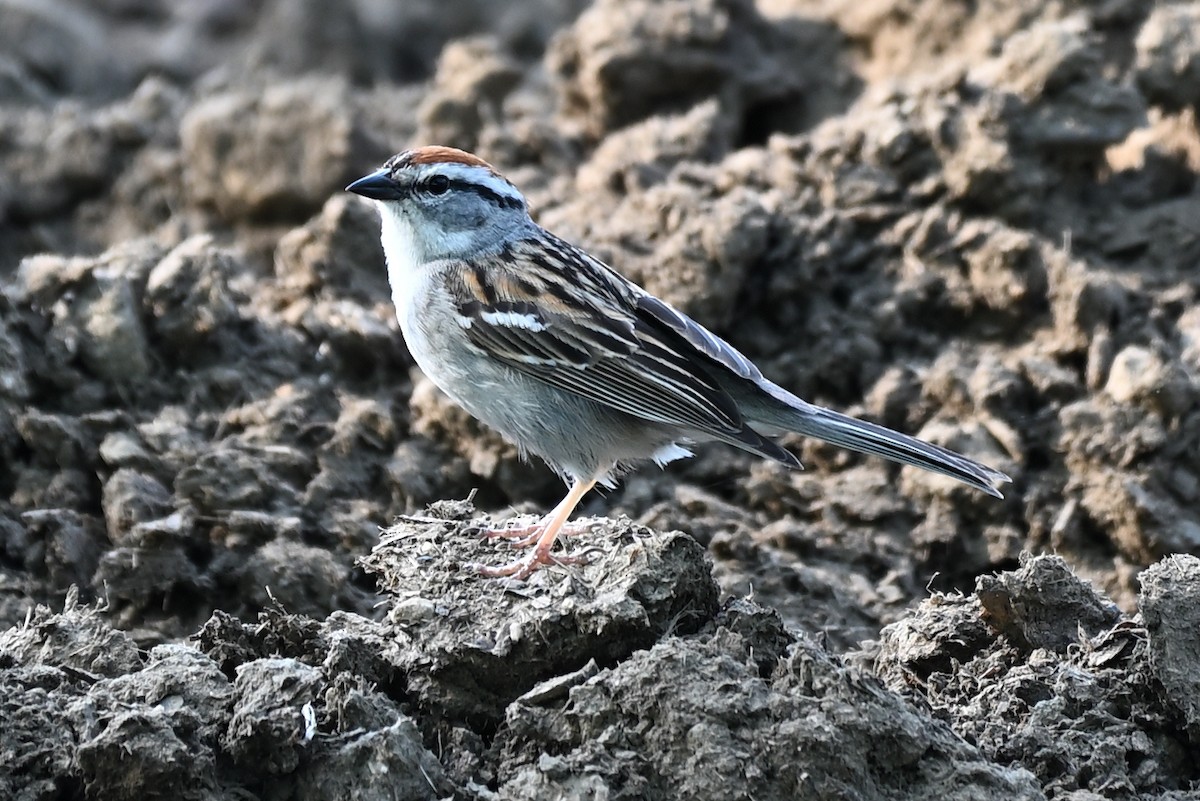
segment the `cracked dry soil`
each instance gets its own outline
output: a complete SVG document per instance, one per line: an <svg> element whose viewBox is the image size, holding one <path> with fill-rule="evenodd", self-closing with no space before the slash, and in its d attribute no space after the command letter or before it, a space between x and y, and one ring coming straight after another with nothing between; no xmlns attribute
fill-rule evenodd
<svg viewBox="0 0 1200 801"><path fill-rule="evenodd" d="M0 0L0 799L1026 799L1195 799L1200 776L1200 201L1200 4L1013 0L680 0L345 2L334 9L301 1ZM665 472L645 470L585 504L587 565L549 569L523 584L478 579L461 565L504 560L506 547L475 536L482 522L546 509L561 491L558 480L448 403L413 367L392 316L373 209L339 189L403 146L433 141L479 151L526 191L542 224L593 252L733 342L789 390L969 453L1017 479L1000 503L933 476L790 438L807 469L797 473L715 445Z"/></svg>

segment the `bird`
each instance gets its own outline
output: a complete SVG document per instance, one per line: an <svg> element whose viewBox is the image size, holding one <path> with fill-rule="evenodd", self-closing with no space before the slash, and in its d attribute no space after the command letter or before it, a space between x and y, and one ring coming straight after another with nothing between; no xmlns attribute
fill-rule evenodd
<svg viewBox="0 0 1200 801"><path fill-rule="evenodd" d="M529 553L505 565L476 567L483 576L526 579L543 566L572 560L551 551L581 499L597 484L611 488L620 475L642 463L666 463L692 456L690 445L715 440L794 468L802 467L797 457L773 439L791 431L845 448L946 475L996 498L1003 497L996 486L1012 480L1005 473L937 445L807 402L766 378L758 367L729 343L580 248L547 231L532 218L525 196L495 168L474 154L446 146L430 145L404 150L345 189L373 201L378 210L390 289L401 332L418 367L452 400L516 445L523 456L536 454L570 485L564 499L534 526L486 529L485 536L508 537Z"/></svg>

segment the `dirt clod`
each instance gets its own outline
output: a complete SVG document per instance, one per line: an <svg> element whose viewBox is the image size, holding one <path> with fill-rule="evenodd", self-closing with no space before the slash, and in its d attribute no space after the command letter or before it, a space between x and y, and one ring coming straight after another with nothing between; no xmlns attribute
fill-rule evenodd
<svg viewBox="0 0 1200 801"><path fill-rule="evenodd" d="M474 575L473 564L502 563L518 556L499 541L481 543L476 532L491 521L454 514L448 519L409 519L388 530L362 566L399 600L390 617L404 646L400 665L408 677L409 690L426 706L439 708L453 720L499 721L506 705L544 679L581 668L590 661L609 666L669 632L690 633L704 624L716 612L717 594L701 547L682 533L658 534L622 521L581 519L572 524L581 534L567 540L588 563L543 571L510 588ZM517 518L508 524L537 522L529 518Z"/></svg>

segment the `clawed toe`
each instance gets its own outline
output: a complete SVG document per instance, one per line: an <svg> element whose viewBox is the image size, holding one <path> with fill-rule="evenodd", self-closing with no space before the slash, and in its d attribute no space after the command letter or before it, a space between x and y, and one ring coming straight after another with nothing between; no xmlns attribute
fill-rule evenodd
<svg viewBox="0 0 1200 801"><path fill-rule="evenodd" d="M486 539L529 540L532 536L531 545L543 529L541 522L530 525L498 528L488 527L479 528L480 535Z"/></svg>
<svg viewBox="0 0 1200 801"><path fill-rule="evenodd" d="M543 565L578 563L581 558L576 556L552 556L551 551L559 534L570 528L568 521L572 512L583 496L596 483L595 479L588 480L576 479L565 497L552 512L536 525L523 528L484 529L484 537L495 536L507 539L517 538L512 544L516 547L535 546L533 552L525 558L500 566L475 566L481 575L491 577L512 577L518 579L526 579Z"/></svg>
<svg viewBox="0 0 1200 801"><path fill-rule="evenodd" d="M527 557L500 566L471 565L481 576L490 577L509 577L520 580L526 579L542 567L550 565L576 565L588 563L589 557L583 554L557 555L536 551Z"/></svg>
<svg viewBox="0 0 1200 801"><path fill-rule="evenodd" d="M482 527L479 532L482 537L489 540L502 539L507 541L512 549L521 549L531 547L537 543L545 531L545 525L541 522L530 525L501 528ZM582 532L589 528L591 524L575 524L567 523L560 529L559 536L571 536Z"/></svg>

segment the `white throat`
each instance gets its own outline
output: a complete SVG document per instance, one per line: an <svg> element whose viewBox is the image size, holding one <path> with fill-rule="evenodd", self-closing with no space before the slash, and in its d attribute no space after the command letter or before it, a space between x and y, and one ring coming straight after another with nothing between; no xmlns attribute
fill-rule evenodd
<svg viewBox="0 0 1200 801"><path fill-rule="evenodd" d="M425 271L422 267L426 259L425 249L417 238L417 233L410 219L396 208L395 204L377 201L376 205L381 216L381 243L385 254L388 278L394 304L403 324L406 311L420 291Z"/></svg>

